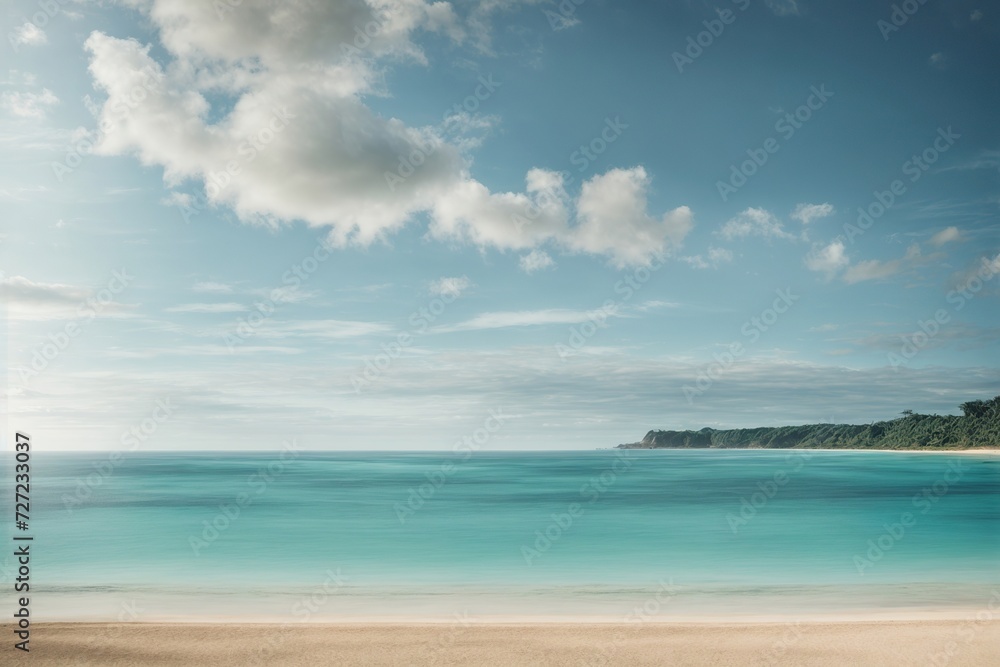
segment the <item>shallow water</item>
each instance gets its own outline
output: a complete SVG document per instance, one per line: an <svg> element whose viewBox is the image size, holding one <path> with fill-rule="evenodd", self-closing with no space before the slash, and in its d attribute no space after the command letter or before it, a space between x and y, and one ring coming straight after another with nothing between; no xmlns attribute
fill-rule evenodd
<svg viewBox="0 0 1000 667"><path fill-rule="evenodd" d="M349 616L450 617L457 615L600 615L620 618L642 605L663 617L778 614L795 615L906 609L974 609L984 606L1000 583L1000 458L877 452L645 450L523 453L429 453L300 453L281 462L276 453L135 453L113 466L106 454L34 454L32 462L32 605L36 618L113 618L124 614L144 619L211 615L308 620ZM11 581L10 556L2 577Z"/></svg>

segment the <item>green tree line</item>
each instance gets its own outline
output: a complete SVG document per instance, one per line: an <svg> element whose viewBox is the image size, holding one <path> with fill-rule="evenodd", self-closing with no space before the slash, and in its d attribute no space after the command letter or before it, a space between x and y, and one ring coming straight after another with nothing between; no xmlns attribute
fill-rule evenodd
<svg viewBox="0 0 1000 667"><path fill-rule="evenodd" d="M696 431L650 431L641 442L618 446L622 448L763 448L776 449L799 448L894 449L961 449L1000 446L1000 395L990 400L976 400L960 404L963 415L926 415L904 410L899 418L860 425L844 424L816 424L793 426L719 430L707 428Z"/></svg>

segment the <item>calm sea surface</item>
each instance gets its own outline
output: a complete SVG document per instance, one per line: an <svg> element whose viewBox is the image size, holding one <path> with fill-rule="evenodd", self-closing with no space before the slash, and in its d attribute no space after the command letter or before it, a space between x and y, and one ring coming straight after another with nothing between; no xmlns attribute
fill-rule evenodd
<svg viewBox="0 0 1000 667"><path fill-rule="evenodd" d="M106 454L32 454L32 606L37 619L122 617L126 620L219 615L273 619L320 620L350 616L441 617L507 615L580 615L624 617L639 608L656 617L835 614L861 611L983 608L1000 584L1000 458L874 452L721 451L596 451L547 453L449 453L310 453L286 454L134 453L112 462ZM11 498L12 464L4 463L4 492ZM0 577L13 580L13 556L6 555ZM12 523L5 520L0 535L9 546Z"/></svg>

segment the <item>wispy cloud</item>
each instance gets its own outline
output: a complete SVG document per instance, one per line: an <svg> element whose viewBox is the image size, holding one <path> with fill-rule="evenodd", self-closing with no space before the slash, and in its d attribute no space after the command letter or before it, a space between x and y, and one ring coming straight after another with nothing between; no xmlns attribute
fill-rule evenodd
<svg viewBox="0 0 1000 667"><path fill-rule="evenodd" d="M217 282L208 281L197 283L192 287L193 291L197 292L219 294L229 294L233 292L233 287L228 284Z"/></svg>
<svg viewBox="0 0 1000 667"><path fill-rule="evenodd" d="M521 327L576 324L594 320L595 318L609 316L603 311L585 311L561 309L545 309L543 310L495 312L485 313L454 325L437 327L431 330L440 333Z"/></svg>
<svg viewBox="0 0 1000 667"><path fill-rule="evenodd" d="M745 210L735 217L726 222L717 234L727 240L737 240L754 236L768 238L795 239L795 236L785 231L781 222L775 215L764 209L751 207Z"/></svg>
<svg viewBox="0 0 1000 667"><path fill-rule="evenodd" d="M930 244L936 247L942 246L948 243L960 240L962 237L961 233L958 227L952 226L944 229L935 234L929 241Z"/></svg>
<svg viewBox="0 0 1000 667"><path fill-rule="evenodd" d="M230 303L197 303L183 304L166 308L165 312L182 313L228 313L245 312L248 308L243 304L228 302Z"/></svg>
<svg viewBox="0 0 1000 667"><path fill-rule="evenodd" d="M792 213L791 217L798 220L807 225L813 221L832 215L835 211L834 206L828 203L822 204L799 204Z"/></svg>

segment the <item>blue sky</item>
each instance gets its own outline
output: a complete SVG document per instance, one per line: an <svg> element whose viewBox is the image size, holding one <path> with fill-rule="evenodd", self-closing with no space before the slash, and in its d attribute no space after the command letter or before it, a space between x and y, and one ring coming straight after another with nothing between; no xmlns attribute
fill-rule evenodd
<svg viewBox="0 0 1000 667"><path fill-rule="evenodd" d="M999 14L985 2L929 2L894 16L893 3L794 0L634 3L510 0L289 2L157 0L16 2L4 8L0 101L0 198L9 427L26 430L50 449L115 449L138 428L145 449L274 449L290 437L310 449L450 449L499 410L504 425L480 440L489 449L594 448L637 440L650 428L728 427L889 418L903 409L954 413L958 402L1000 394L996 351L1000 337L1000 140L996 123Z"/></svg>

